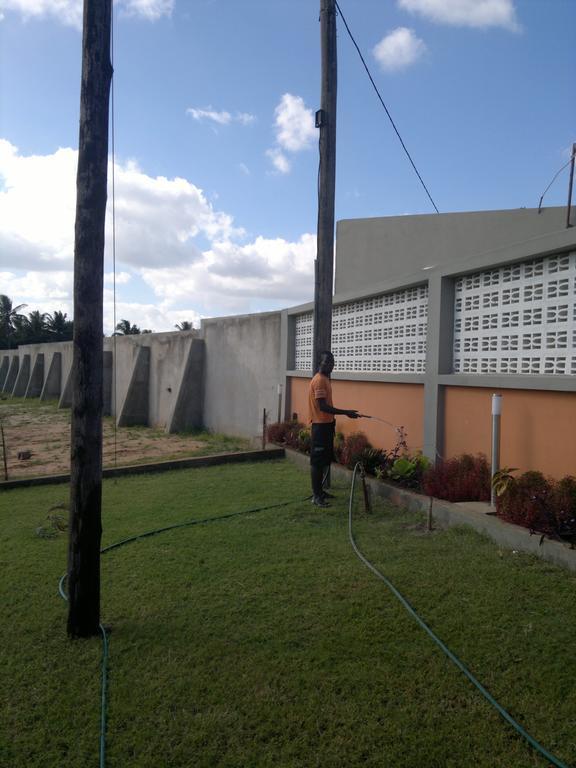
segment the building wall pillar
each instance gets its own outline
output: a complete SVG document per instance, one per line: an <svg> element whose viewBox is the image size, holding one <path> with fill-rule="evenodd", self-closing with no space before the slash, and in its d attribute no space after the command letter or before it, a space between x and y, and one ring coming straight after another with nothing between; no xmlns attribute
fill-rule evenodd
<svg viewBox="0 0 576 768"><path fill-rule="evenodd" d="M451 373L452 367L454 284L451 278L443 278L439 275L431 275L429 281L428 306L427 348L424 401L424 443L423 452L432 462L444 456L444 389L439 380L440 375Z"/></svg>

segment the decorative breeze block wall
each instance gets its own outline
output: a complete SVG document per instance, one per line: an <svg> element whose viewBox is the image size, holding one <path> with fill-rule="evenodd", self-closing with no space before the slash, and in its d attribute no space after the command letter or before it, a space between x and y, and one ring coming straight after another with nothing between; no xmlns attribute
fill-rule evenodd
<svg viewBox="0 0 576 768"><path fill-rule="evenodd" d="M364 299L338 304L333 307L332 332L332 350L335 356L335 370L339 372L368 371L398 373L425 373L428 302L428 286L423 285ZM295 317L295 370L311 370L312 364L313 329L313 313L309 312Z"/></svg>
<svg viewBox="0 0 576 768"><path fill-rule="evenodd" d="M457 373L492 374L576 374L576 252L561 254L483 271L458 278L455 283L453 371Z"/></svg>
<svg viewBox="0 0 576 768"><path fill-rule="evenodd" d="M295 319L295 360L294 362L295 370L310 371L312 367L313 331L313 312L297 315Z"/></svg>

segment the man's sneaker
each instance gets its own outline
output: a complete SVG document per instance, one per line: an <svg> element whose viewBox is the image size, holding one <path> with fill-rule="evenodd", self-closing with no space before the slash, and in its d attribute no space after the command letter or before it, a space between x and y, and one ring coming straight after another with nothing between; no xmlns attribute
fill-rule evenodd
<svg viewBox="0 0 576 768"><path fill-rule="evenodd" d="M322 498L325 499L335 499L336 497L335 495L325 490L323 490L322 494Z"/></svg>
<svg viewBox="0 0 576 768"><path fill-rule="evenodd" d="M319 507L326 508L330 506L330 504L321 497L316 496L312 496L312 504Z"/></svg>

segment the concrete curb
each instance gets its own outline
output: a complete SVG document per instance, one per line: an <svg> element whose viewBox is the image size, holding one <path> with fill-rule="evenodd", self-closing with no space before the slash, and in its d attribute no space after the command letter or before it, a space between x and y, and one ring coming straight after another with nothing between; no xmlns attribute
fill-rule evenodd
<svg viewBox="0 0 576 768"><path fill-rule="evenodd" d="M103 469L103 478L110 478L131 475L162 472L183 469L189 469L236 463L256 461L264 461L285 458L285 452L283 448L274 447L261 450L204 456L138 465ZM17 479L0 482L0 492L18 488L67 483L71 480L69 474Z"/></svg>
<svg viewBox="0 0 576 768"><path fill-rule="evenodd" d="M467 502L454 503L434 498L432 502L432 519L435 524L444 527L466 525L487 536L502 547L535 555L547 561L576 571L576 549L571 548L569 544L544 538L537 534L532 535L526 528L501 520L492 513L489 505L476 502ZM366 477L367 482L375 495L384 498L393 505L428 514L430 506L430 497L424 496L374 478ZM309 468L309 456L285 448L286 458L301 467ZM352 475L352 471L338 464L332 464L331 475L350 484Z"/></svg>

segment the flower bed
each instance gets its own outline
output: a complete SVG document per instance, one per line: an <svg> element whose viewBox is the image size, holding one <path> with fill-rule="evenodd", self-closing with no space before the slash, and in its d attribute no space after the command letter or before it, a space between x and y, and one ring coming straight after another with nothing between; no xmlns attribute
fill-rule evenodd
<svg viewBox="0 0 576 768"><path fill-rule="evenodd" d="M434 465L420 453L411 454L408 450L405 431L400 426L396 446L390 451L374 448L363 433L357 432L347 435L336 433L334 444L335 461L351 470L358 462L362 463L367 474L421 494L453 502L491 501L491 469L485 456L465 454L448 459L440 459ZM497 502L496 514L502 519L557 539L576 541L576 478L568 476L557 482L537 472L526 472L517 479L512 476L512 470L504 470L496 476ZM310 452L310 431L304 424L297 422L285 422L268 426L268 441L305 453Z"/></svg>
<svg viewBox="0 0 576 768"><path fill-rule="evenodd" d="M554 538L576 542L576 478L567 476L557 481L551 478L547 478L539 472L533 471L526 472L516 478L511 474L513 470L503 470L495 477L495 487L497 491L497 515L503 519L528 528L531 532L544 534Z"/></svg>
<svg viewBox="0 0 576 768"><path fill-rule="evenodd" d="M359 462L363 464L365 471L376 478L386 480L405 488L452 501L467 500L485 500L490 498L490 471L485 457L472 457L467 455L434 465L419 452L410 453L407 444L407 436L403 427L399 427L396 445L389 451L373 447L362 432L348 434L336 433L334 443L335 460L340 464L351 469ZM268 441L305 453L310 453L310 430L302 423L290 421L269 425L267 435Z"/></svg>
<svg viewBox="0 0 576 768"><path fill-rule="evenodd" d="M491 497L491 470L485 456L481 454L474 456L467 454L448 459L439 461L424 474L422 485L422 491L428 495L454 502L469 501L484 501L489 502Z"/></svg>

